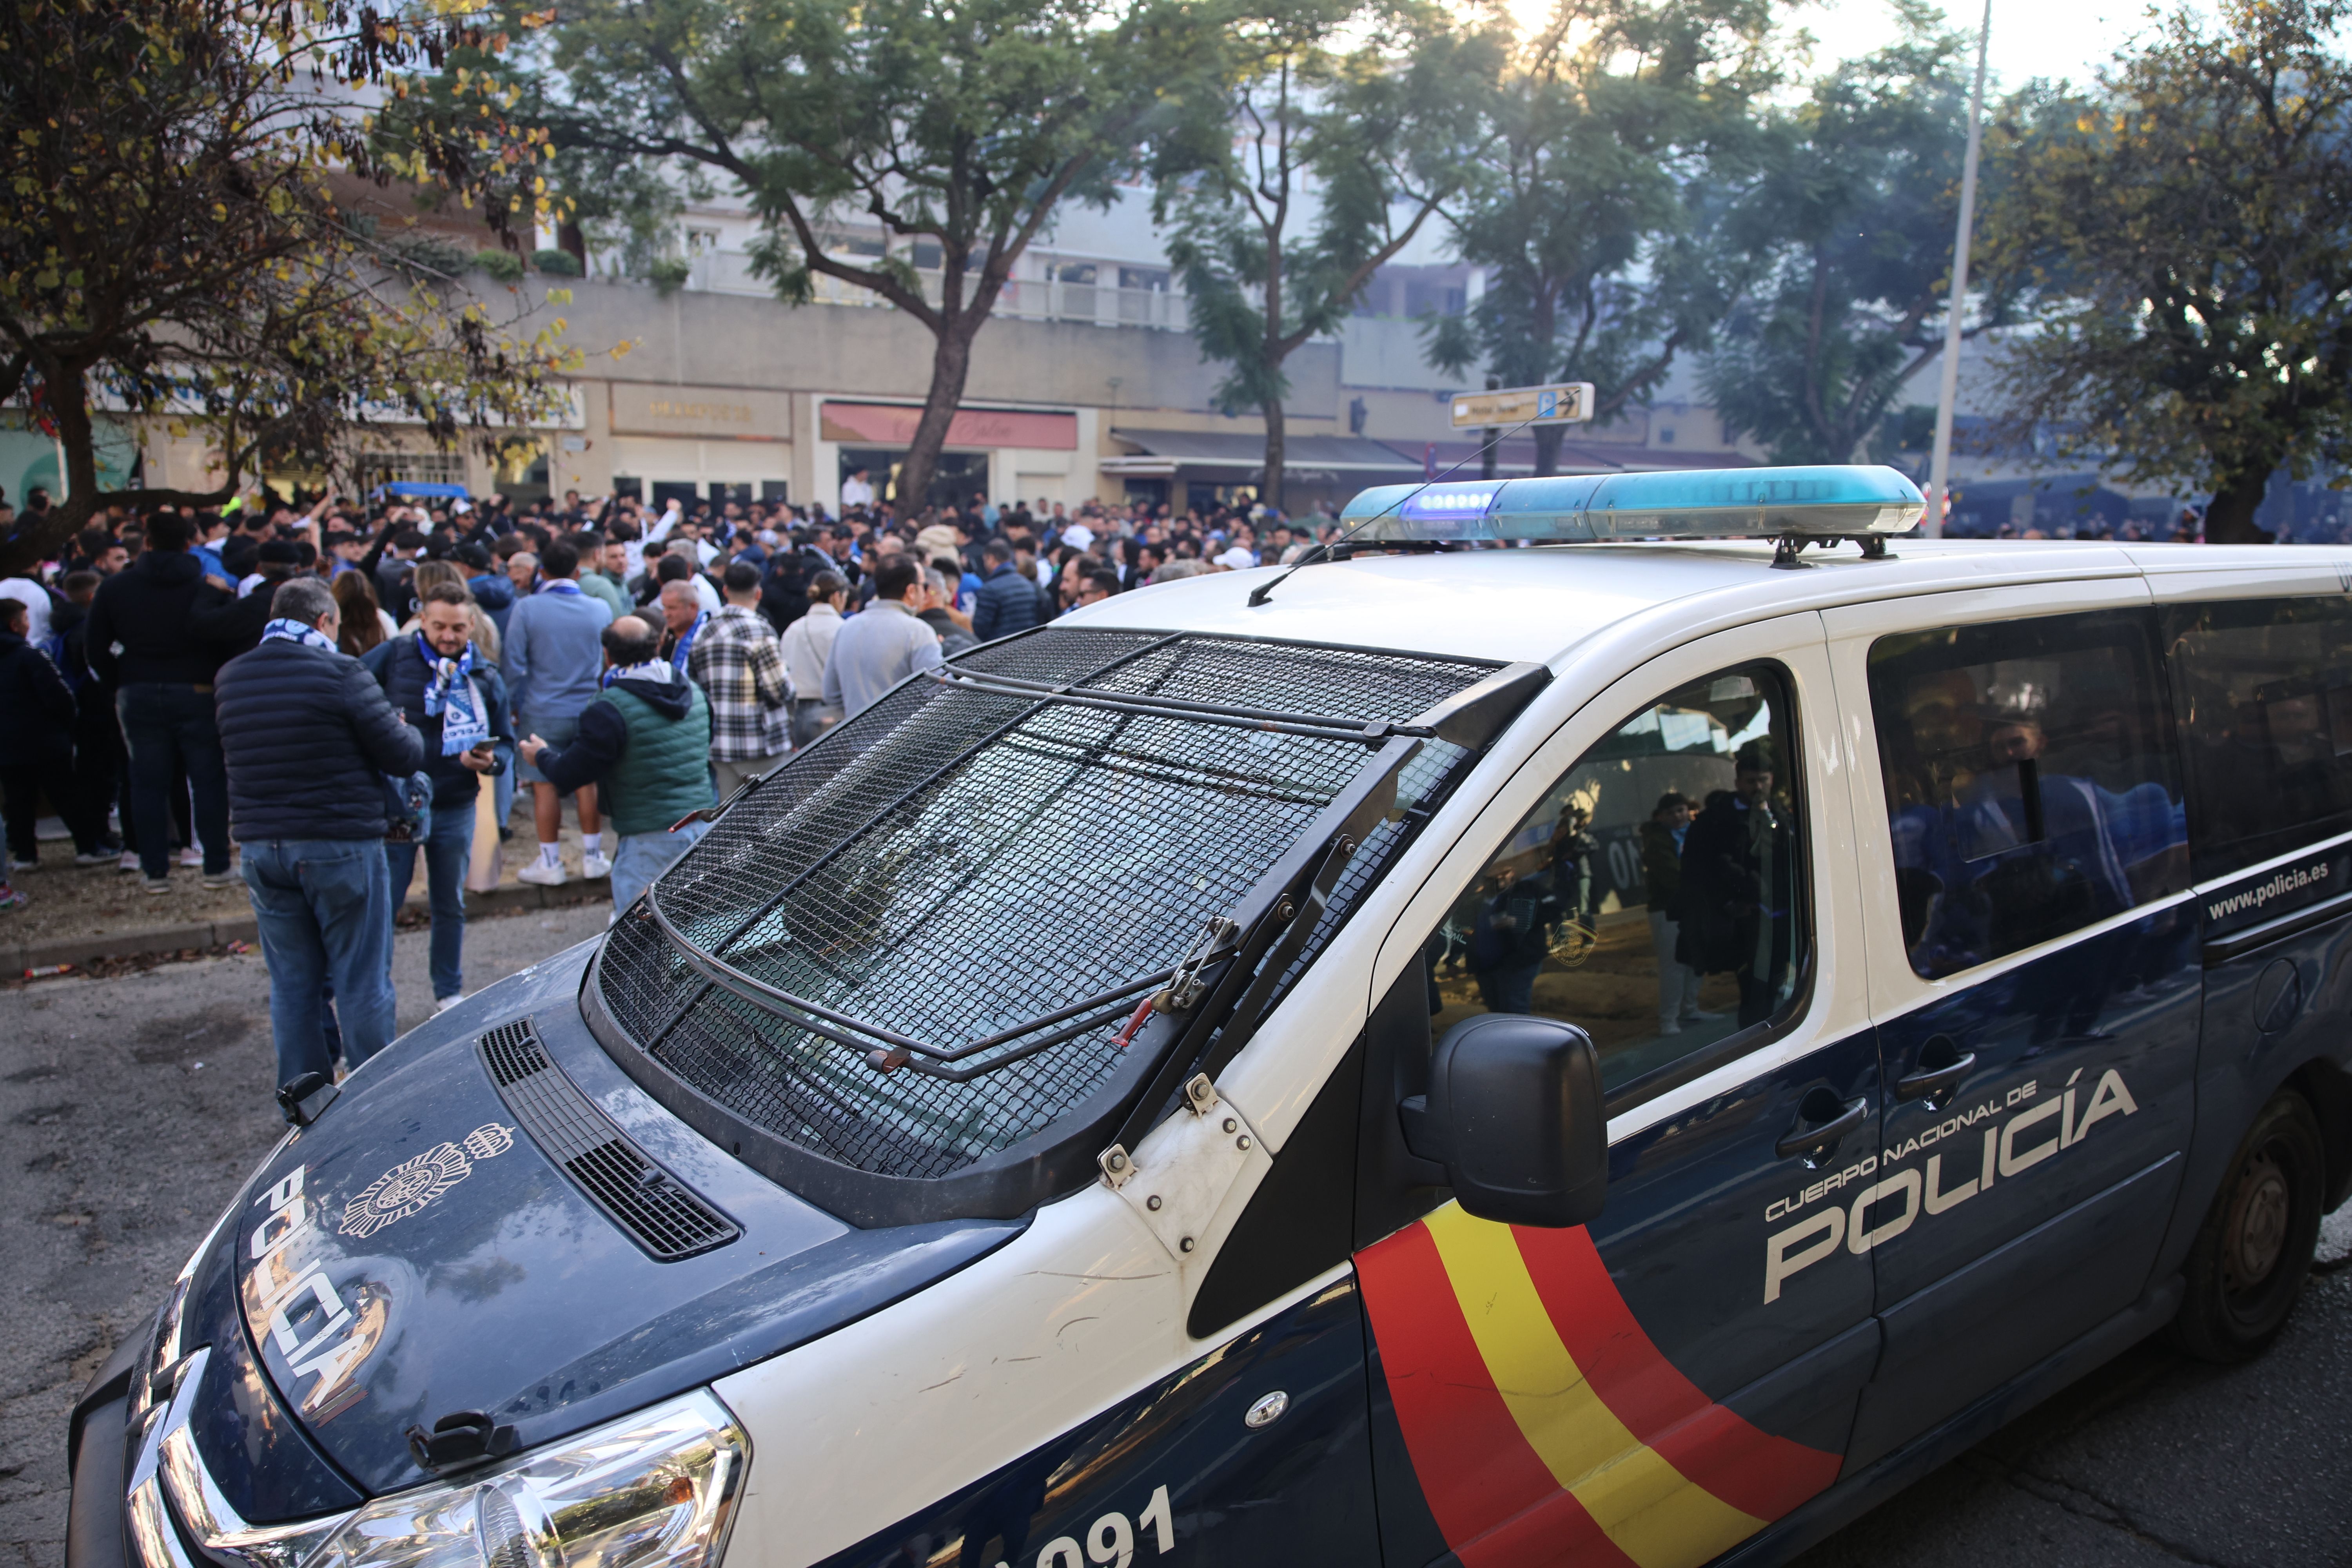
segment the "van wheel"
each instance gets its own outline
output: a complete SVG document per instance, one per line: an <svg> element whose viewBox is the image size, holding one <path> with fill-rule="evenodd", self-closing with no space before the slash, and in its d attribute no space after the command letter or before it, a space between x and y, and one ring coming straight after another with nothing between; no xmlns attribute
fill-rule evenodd
<svg viewBox="0 0 2352 1568"><path fill-rule="evenodd" d="M2315 1116L2300 1094L2284 1089L2265 1105L2242 1140L2185 1264L2186 1294L2171 1334L2182 1350L2200 1359L2221 1363L2242 1363L2261 1354L2281 1331L2309 1275L2319 1226L2324 1188L2324 1151Z"/></svg>

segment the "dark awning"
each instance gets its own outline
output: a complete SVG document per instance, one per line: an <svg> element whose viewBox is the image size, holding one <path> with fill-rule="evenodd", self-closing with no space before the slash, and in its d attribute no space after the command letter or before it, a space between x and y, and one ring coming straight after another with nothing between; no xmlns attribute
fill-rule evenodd
<svg viewBox="0 0 2352 1568"><path fill-rule="evenodd" d="M1481 470L1476 439L1448 438L1422 443L1324 435L1299 435L1286 440L1284 467L1286 479L1355 483L1409 482L1454 471L1475 475ZM1139 453L1101 459L1100 471L1113 478L1183 478L1247 483L1264 471L1264 437L1252 432L1114 428L1115 438L1142 449ZM1678 452L1626 444L1570 440L1562 443L1556 472L1576 474L1749 467L1752 460L1736 452ZM1535 446L1532 437L1523 435L1500 443L1496 470L1503 478L1534 473Z"/></svg>
<svg viewBox="0 0 2352 1568"><path fill-rule="evenodd" d="M1752 460L1736 451L1681 452L1630 444L1576 440L1572 437L1562 441L1555 472L1568 475L1625 472L1742 468L1752 466ZM1459 464L1461 474L1475 475L1482 471L1477 439L1448 438L1420 444L1394 440L1384 443L1410 461L1418 477L1425 463L1441 476ZM1527 477L1535 473L1535 442L1530 435L1523 434L1498 443L1496 468L1497 477Z"/></svg>
<svg viewBox="0 0 2352 1568"><path fill-rule="evenodd" d="M1101 472L1115 477L1170 477L1180 473L1191 478L1245 480L1263 473L1265 440L1261 434L1243 432L1114 428L1113 437L1142 449L1139 453L1101 460ZM1298 435L1286 439L1284 464L1286 477L1295 479L1349 477L1363 482L1417 477L1418 464L1404 462L1393 449L1381 442L1356 437Z"/></svg>

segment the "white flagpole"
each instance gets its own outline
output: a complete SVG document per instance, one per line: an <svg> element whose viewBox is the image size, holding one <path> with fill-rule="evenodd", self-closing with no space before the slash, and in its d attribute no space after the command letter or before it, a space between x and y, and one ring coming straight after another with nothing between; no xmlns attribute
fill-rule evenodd
<svg viewBox="0 0 2352 1568"><path fill-rule="evenodd" d="M1969 113L1954 254L1950 303L1939 377L1939 392L1923 531L1929 537L1941 537L1946 518L1951 441L1962 339L1962 317L1966 295L1979 157L1982 101L1986 79L1991 0L1986 1Z"/></svg>

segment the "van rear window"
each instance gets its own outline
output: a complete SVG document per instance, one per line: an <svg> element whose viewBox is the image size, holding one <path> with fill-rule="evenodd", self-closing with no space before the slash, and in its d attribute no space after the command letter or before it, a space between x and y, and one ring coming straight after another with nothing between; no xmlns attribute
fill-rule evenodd
<svg viewBox="0 0 2352 1568"><path fill-rule="evenodd" d="M2303 844L2352 830L2352 599L2332 595L2167 606L2163 611L2197 818L2195 875L2201 882L2292 851Z"/></svg>
<svg viewBox="0 0 2352 1568"><path fill-rule="evenodd" d="M943 680L912 679L755 787L614 927L593 980L609 1017L670 1078L763 1134L856 1172L914 1180L946 1176L1034 1136L1101 1089L1122 1065L1120 1029L1208 926L1234 908L1383 752L1385 729L1406 724L1496 672L1486 662L1202 637L1061 627L989 646L950 663ZM1399 826L1449 784L1470 752L1425 732L1397 781ZM1339 906L1376 872L1399 834L1384 822L1349 863ZM963 1052L950 1060L892 1051L898 1039ZM1303 723L1234 721L1238 710L1322 717Z"/></svg>

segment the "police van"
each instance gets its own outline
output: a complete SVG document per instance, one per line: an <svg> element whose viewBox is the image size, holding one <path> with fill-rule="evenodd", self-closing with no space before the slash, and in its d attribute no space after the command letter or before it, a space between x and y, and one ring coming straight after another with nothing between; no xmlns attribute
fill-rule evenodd
<svg viewBox="0 0 2352 1568"><path fill-rule="evenodd" d="M2221 1362L2259 1353L2296 1303L2322 1216L2352 1188L2346 949L2352 929L2352 556L2311 550L1915 541L1919 492L1891 469L1769 469L1395 487L1359 497L1327 558L1134 592L916 675L751 790L609 931L442 1013L335 1088L294 1085L289 1133L73 1414L72 1568L1113 1568L1185 1563L1744 1563L1782 1559L2153 1331Z"/></svg>

